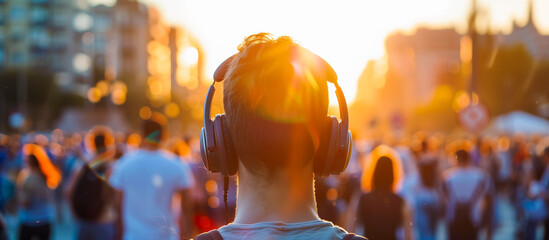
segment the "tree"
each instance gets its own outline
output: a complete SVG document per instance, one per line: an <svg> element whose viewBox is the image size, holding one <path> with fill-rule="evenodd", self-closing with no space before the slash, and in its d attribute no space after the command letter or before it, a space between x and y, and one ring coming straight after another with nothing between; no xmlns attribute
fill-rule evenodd
<svg viewBox="0 0 549 240"><path fill-rule="evenodd" d="M496 50L495 57L492 64L488 64L486 68L480 68L479 77L477 84L477 88L479 97L488 107L492 115L494 116L521 109L524 96L529 96L528 78L534 70L534 61L524 46L522 44L509 47L500 47Z"/></svg>

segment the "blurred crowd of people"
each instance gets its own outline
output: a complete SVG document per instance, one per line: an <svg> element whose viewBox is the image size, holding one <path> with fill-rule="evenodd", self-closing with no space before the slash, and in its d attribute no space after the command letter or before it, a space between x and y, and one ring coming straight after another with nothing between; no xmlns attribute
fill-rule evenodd
<svg viewBox="0 0 549 240"><path fill-rule="evenodd" d="M57 129L52 132L4 135L0 135L0 209L2 216L17 216L19 226L17 232L18 239L50 239L55 222L74 221L79 228L73 237L77 239L121 239L123 234L136 234L132 239L149 239L153 236L160 236L164 239L188 238L223 225L234 216L236 195L234 191L229 193L227 210L222 203L222 177L206 171L201 162L198 138L167 137L166 130L156 121L145 122L141 131L128 133L114 132L106 126L98 126L85 133L68 133ZM538 228L549 229L548 211L549 187L549 137L520 135L489 137L449 137L441 134L417 133L407 141L388 143L357 139L347 171L341 175L316 179L315 187L318 212L321 218L331 221L349 231L361 234L371 239L437 239L443 234L448 239L476 239L482 234L489 240L501 226L502 217L497 210L498 200L509 199L512 203L518 225L514 239L540 239ZM7 239L8 230L3 222L0 239ZM72 217L68 218L63 213L63 206L69 206ZM160 214L168 219L154 219ZM236 184L233 178L229 184Z"/></svg>
<svg viewBox="0 0 549 240"><path fill-rule="evenodd" d="M549 161L549 137L534 135L517 134L510 136L494 136L476 137L467 135L459 136L450 136L437 133L418 132L409 139L390 143L360 140L356 141L354 153L347 173L336 179L317 179L317 196L319 212L321 216L372 239L499 239L493 234L504 226L502 213L498 207L498 201L509 201L514 214L515 229L509 230L516 235L507 237L511 239L548 239L548 231L538 231L542 229L549 229L548 213ZM325 182L335 188L325 188L319 181ZM333 198L334 193L341 193ZM353 162L359 166L352 166Z"/></svg>

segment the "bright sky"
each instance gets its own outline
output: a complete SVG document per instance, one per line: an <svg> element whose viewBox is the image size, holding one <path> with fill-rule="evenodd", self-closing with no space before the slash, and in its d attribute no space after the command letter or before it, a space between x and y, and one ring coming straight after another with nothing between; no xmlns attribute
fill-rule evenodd
<svg viewBox="0 0 549 240"><path fill-rule="evenodd" d="M288 35L303 46L318 54L331 64L338 74L339 81L349 101L354 98L356 82L368 60L381 58L384 54L384 39L390 33L396 30L410 30L419 24L437 27L456 26L460 32L464 32L471 0L345 0L341 1L321 0L285 0L271 1L245 0L143 0L143 2L156 6L165 14L165 18L171 23L185 26L200 40L205 50L207 62L206 71L208 76L212 76L215 69L224 59L236 52L236 46L248 35L260 32L272 32L275 36ZM512 20L516 18L520 24L525 24L528 0L477 0L483 16L479 17L480 25L486 26L487 19L494 30L510 31ZM541 9L549 9L549 0L534 0L535 8L535 21L545 34L549 34L549 14ZM112 4L113 0L89 0L92 4L101 3Z"/></svg>

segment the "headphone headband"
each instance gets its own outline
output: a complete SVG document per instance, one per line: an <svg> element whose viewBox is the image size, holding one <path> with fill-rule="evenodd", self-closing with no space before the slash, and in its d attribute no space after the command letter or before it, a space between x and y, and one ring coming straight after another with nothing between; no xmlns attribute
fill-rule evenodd
<svg viewBox="0 0 549 240"><path fill-rule="evenodd" d="M319 146L316 150L313 161L314 173L318 176L327 176L331 174L338 174L344 171L348 162L352 145L352 138L349 130L349 120L347 104L342 90L337 81L337 75L331 66L320 57L305 49L296 47L291 49L290 62L295 71L301 69L297 64L307 64L307 68L313 73L316 78L325 80L334 84L339 108L340 120L332 116L326 116L326 124L325 134L321 137ZM236 174L238 167L238 155L232 141L225 114L216 115L214 119L211 118L211 107L215 90L215 83L224 81L233 61L237 60L240 61L236 53L224 61L216 70L214 74L214 81L209 88L207 94L205 101L203 117L204 126L201 131L200 148L203 161L206 168L212 172L219 172L226 177Z"/></svg>
<svg viewBox="0 0 549 240"><path fill-rule="evenodd" d="M309 51L314 56L317 58L327 72L326 77L327 77L326 81L334 84L339 107L340 123L342 126L340 134L339 145L340 148L344 148L347 143L349 124L348 110L346 100L343 92L337 81L337 75L331 66L321 57ZM215 82L222 82L225 78L227 72L231 63L238 54L235 54L223 61L215 71L214 74L214 81L208 90L205 103L203 120L204 122L204 126L208 126L213 127L213 123L211 119L211 105L215 91ZM213 132L208 132L206 138L208 149L209 151L213 151L214 145L215 147Z"/></svg>

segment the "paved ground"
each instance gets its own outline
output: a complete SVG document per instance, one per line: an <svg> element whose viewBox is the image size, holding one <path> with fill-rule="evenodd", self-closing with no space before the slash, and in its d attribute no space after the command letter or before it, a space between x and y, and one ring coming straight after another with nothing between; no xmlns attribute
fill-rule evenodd
<svg viewBox="0 0 549 240"><path fill-rule="evenodd" d="M498 211L500 218L500 226L495 233L493 239L498 240L510 240L515 239L515 233L518 225L514 211L508 198L504 197L498 197ZM70 240L75 239L75 223L71 217L67 207L65 205L63 213L64 221L58 222L55 225L52 240ZM15 216L6 216L6 220L8 227L10 240L16 240L17 220ZM439 228L439 231L437 239L446 240L444 227L442 223ZM484 239L483 235L482 239Z"/></svg>

